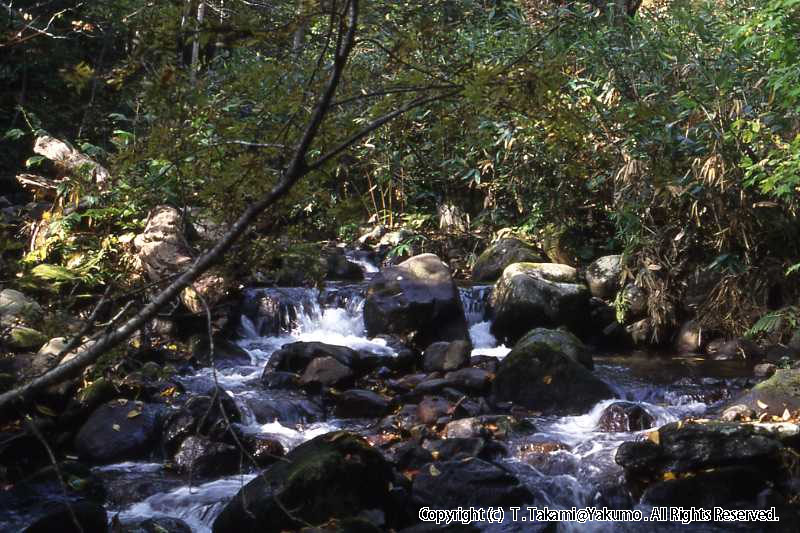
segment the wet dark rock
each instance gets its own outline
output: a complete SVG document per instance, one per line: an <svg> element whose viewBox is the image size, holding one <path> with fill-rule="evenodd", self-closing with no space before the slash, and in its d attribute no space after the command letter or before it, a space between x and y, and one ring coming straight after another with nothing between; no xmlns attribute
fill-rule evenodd
<svg viewBox="0 0 800 533"><path fill-rule="evenodd" d="M270 389L295 389L299 387L299 383L300 375L292 372L276 371L265 371L261 376L261 381L265 388Z"/></svg>
<svg viewBox="0 0 800 533"><path fill-rule="evenodd" d="M190 526L180 519L168 517L153 517L131 524L125 525L119 529L119 533L192 533Z"/></svg>
<svg viewBox="0 0 800 533"><path fill-rule="evenodd" d="M453 404L449 401L441 397L435 396L426 396L421 400L417 406L417 417L421 423L428 425L436 424L442 418L450 414Z"/></svg>
<svg viewBox="0 0 800 533"><path fill-rule="evenodd" d="M481 281L494 281L498 279L506 267L514 263L541 262L545 260L544 255L525 242L515 238L503 238L494 243L481 253L476 261L472 271L472 280L476 282Z"/></svg>
<svg viewBox="0 0 800 533"><path fill-rule="evenodd" d="M554 350L562 353L574 361L581 364L591 371L594 368L592 355L590 350L583 342L570 332L556 329L535 328L524 335L517 343L515 347L533 343L544 343Z"/></svg>
<svg viewBox="0 0 800 533"><path fill-rule="evenodd" d="M291 425L318 421L324 419L324 410L318 402L299 392L287 391L272 391L268 395L245 393L239 397L249 407L257 421L261 424L269 423L277 421L283 424Z"/></svg>
<svg viewBox="0 0 800 533"><path fill-rule="evenodd" d="M242 459L240 452L236 447L225 443L214 442L205 437L195 436L189 436L183 441L174 457L174 462L179 471L192 474L192 476L201 478L228 475L233 474L240 470Z"/></svg>
<svg viewBox="0 0 800 533"><path fill-rule="evenodd" d="M343 251L339 247L330 251L325 259L326 267L326 279L333 280L359 281L364 278L364 273L360 266L348 260Z"/></svg>
<svg viewBox="0 0 800 533"><path fill-rule="evenodd" d="M750 391L731 401L731 405L742 404L750 408L758 415L765 413L776 416L782 416L786 409L792 412L800 408L800 369L778 369L770 378L755 385Z"/></svg>
<svg viewBox="0 0 800 533"><path fill-rule="evenodd" d="M234 342L218 335L213 338L214 349L213 358L214 365L218 368L227 368L232 366L247 365L251 363L251 359L249 353ZM194 341L192 351L192 361L196 364L203 366L208 366L212 364L212 355L210 350L211 346L207 335L205 336L200 336Z"/></svg>
<svg viewBox="0 0 800 533"><path fill-rule="evenodd" d="M500 341L508 345L513 344L533 328L565 326L572 331L579 333L585 331L589 322L589 292L585 285L578 282L575 269L566 265L546 263L515 263L505 269L502 276L495 285L491 298L494 319L491 326L491 332Z"/></svg>
<svg viewBox="0 0 800 533"><path fill-rule="evenodd" d="M440 393L443 389L449 385L449 381L440 377L436 377L424 380L417 385L413 390L413 397L420 398L428 395Z"/></svg>
<svg viewBox="0 0 800 533"><path fill-rule="evenodd" d="M633 432L651 428L654 423L654 418L642 407L636 403L628 402L615 402L604 409L598 422L598 430L606 432Z"/></svg>
<svg viewBox="0 0 800 533"><path fill-rule="evenodd" d="M421 383L427 379L427 374L421 373L415 374L407 374L398 379L392 379L388 380L387 385L390 389L401 393L411 391Z"/></svg>
<svg viewBox="0 0 800 533"><path fill-rule="evenodd" d="M352 389L344 392L337 396L336 401L335 416L343 418L375 418L383 416L388 412L390 405L388 400L379 394L368 390L364 390Z"/></svg>
<svg viewBox="0 0 800 533"><path fill-rule="evenodd" d="M791 362L795 362L800 356L800 351L790 346L786 346L778 344L774 344L772 345L768 345L760 349L761 355L768 362L778 364L782 366L786 363Z"/></svg>
<svg viewBox="0 0 800 533"><path fill-rule="evenodd" d="M414 478L412 486L412 497L418 505L441 509L449 509L458 507L519 506L532 501L532 494L514 475L495 464L476 458L471 458L466 460L444 461L430 464L422 468L419 474Z"/></svg>
<svg viewBox="0 0 800 533"><path fill-rule="evenodd" d="M270 369L289 372L302 373L313 360L320 358L332 358L342 365L352 368L356 366L360 356L355 350L347 347L327 344L319 342L295 342L283 346L271 355L265 373Z"/></svg>
<svg viewBox="0 0 800 533"><path fill-rule="evenodd" d="M144 458L151 450L151 445L157 440L160 428L161 408L155 405L123 400L116 400L100 406L90 416L76 435L74 445L81 457L97 463L108 463L131 459Z"/></svg>
<svg viewBox="0 0 800 533"><path fill-rule="evenodd" d="M435 460L431 451L414 442L402 442L392 447L391 451L395 466L399 471L418 470L427 464Z"/></svg>
<svg viewBox="0 0 800 533"><path fill-rule="evenodd" d="M622 256L618 255L611 255L598 258L592 262L587 269L585 276L587 284L592 295L602 299L612 299L620 287L620 280L622 272Z"/></svg>
<svg viewBox="0 0 800 533"><path fill-rule="evenodd" d="M526 343L513 349L499 365L493 384L493 394L498 401L511 401L524 407L548 413L571 414L581 414L586 412L599 401L614 397L614 393L608 385L594 375L582 365L543 343Z"/></svg>
<svg viewBox="0 0 800 533"><path fill-rule="evenodd" d="M488 371L478 368L464 368L446 374L444 379L448 386L453 387L461 391L472 394L485 394L489 392L491 388L491 381L494 375Z"/></svg>
<svg viewBox="0 0 800 533"><path fill-rule="evenodd" d="M285 455L285 451L283 445L276 440L262 435L241 435L240 440L245 449L256 462L258 466L263 467L267 466Z"/></svg>
<svg viewBox="0 0 800 533"><path fill-rule="evenodd" d="M378 428L385 431L390 431L395 430L406 433L410 432L413 428L422 423L417 415L418 407L415 403L401 406L397 413L387 416L379 422Z"/></svg>
<svg viewBox="0 0 800 533"><path fill-rule="evenodd" d="M493 410L484 397L479 397L477 398L460 398L454 408L453 415L454 419L474 417L482 415L490 414Z"/></svg>
<svg viewBox="0 0 800 533"><path fill-rule="evenodd" d="M656 473L663 472L684 473L702 469L715 468L733 465L745 465L756 466L772 473L781 469L781 457L783 446L775 436L765 429L757 426L723 422L694 423L690 422L675 422L661 427L658 431L658 445L651 441L624 442L617 451L616 461L627 470Z"/></svg>
<svg viewBox="0 0 800 533"><path fill-rule="evenodd" d="M317 390L323 387L327 387L344 388L352 385L355 379L355 374L351 368L341 363L336 359L332 357L319 357L310 362L302 374L299 382L300 386L312 390Z"/></svg>
<svg viewBox="0 0 800 533"><path fill-rule="evenodd" d="M300 528L299 520L312 524L321 524L332 518L346 518L368 509L386 509L390 505L389 488L393 478L391 466L378 451L374 450L361 437L345 432L335 432L320 436L298 446L286 456L286 461L278 461L249 483L228 503L212 525L214 533L238 533L244 531L277 531ZM291 509L292 517L287 514L286 509Z"/></svg>
<svg viewBox="0 0 800 533"><path fill-rule="evenodd" d="M106 533L108 529L106 510L100 504L86 500L79 500L68 504L58 501L53 501L44 503L36 516L26 523L19 524L19 528L14 530L29 533L51 533L57 531L61 533Z"/></svg>
<svg viewBox="0 0 800 533"><path fill-rule="evenodd" d="M497 357L483 355L477 355L470 358L470 366L483 369L495 374L499 361Z"/></svg>
<svg viewBox="0 0 800 533"><path fill-rule="evenodd" d="M716 360L747 359L757 359L763 357L763 352L759 346L754 342L743 338L729 340L719 339L709 342L705 348L707 355Z"/></svg>
<svg viewBox="0 0 800 533"><path fill-rule="evenodd" d="M437 460L443 461L452 460L460 460L472 457L478 457L485 460L492 460L494 454L484 452L490 451L486 440L482 438L447 438L447 439L428 441L425 444L426 448L432 452Z"/></svg>
<svg viewBox="0 0 800 533"><path fill-rule="evenodd" d="M372 279L367 290L364 312L365 326L370 337L385 333L398 335L416 349L423 349L433 343L440 341L470 340L467 323L457 287L452 279L449 267L433 254L423 254L411 258L396 266L384 269Z"/></svg>
<svg viewBox="0 0 800 533"><path fill-rule="evenodd" d="M755 502L758 496L770 483L770 474L752 466L728 466L705 472L700 472L695 475L657 482L647 487L641 498L643 503L655 506L680 506L710 508L714 507L733 508L738 507L755 508L750 502Z"/></svg>
<svg viewBox="0 0 800 533"><path fill-rule="evenodd" d="M427 372L432 372L439 371L446 372L459 369L468 364L470 356L471 346L469 342L463 341L455 341L451 342L440 342L434 343L427 347L423 354L423 370Z"/></svg>
<svg viewBox="0 0 800 533"><path fill-rule="evenodd" d="M217 389L217 394L210 396L193 396L179 409L170 411L165 415L164 428L162 439L163 446L168 453L174 453L186 437L193 435L202 435L218 441L230 441L231 437L228 421L232 424L241 421L241 415L234 401L221 389Z"/></svg>

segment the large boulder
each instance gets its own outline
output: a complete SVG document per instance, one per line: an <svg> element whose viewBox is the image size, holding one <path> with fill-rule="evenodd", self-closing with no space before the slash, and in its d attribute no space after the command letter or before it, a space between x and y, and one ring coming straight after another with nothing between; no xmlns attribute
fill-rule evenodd
<svg viewBox="0 0 800 533"><path fill-rule="evenodd" d="M529 343L544 343L554 350L559 351L566 355L572 360L581 364L590 370L594 369L592 354L588 347L579 339L574 335L567 331L542 328L535 328L523 336L516 344L521 345Z"/></svg>
<svg viewBox="0 0 800 533"><path fill-rule="evenodd" d="M606 300L614 297L620 287L620 280L622 272L622 264L620 255L611 255L599 258L590 264L585 275L586 281L590 291L593 296Z"/></svg>
<svg viewBox="0 0 800 533"><path fill-rule="evenodd" d="M415 348L422 350L434 342L441 341L470 340L467 323L457 287L453 281L448 266L433 254L423 254L411 258L395 266L386 268L373 278L367 290L364 312L365 324L368 335L373 337L380 334L391 334L399 336Z"/></svg>
<svg viewBox="0 0 800 533"><path fill-rule="evenodd" d="M161 408L155 405L125 400L115 400L97 408L76 434L74 445L81 457L94 462L108 463L131 459L144 458L151 450L151 445L155 443L158 436Z"/></svg>
<svg viewBox="0 0 800 533"><path fill-rule="evenodd" d="M229 444L214 442L203 436L190 436L183 441L174 457L174 462L179 471L190 473L193 477L198 478L228 475L236 473L242 464L242 455L237 447Z"/></svg>
<svg viewBox="0 0 800 533"><path fill-rule="evenodd" d="M546 413L569 414L581 414L587 412L598 402L616 396L611 388L582 365L561 352L553 349L546 344L538 342L529 342L516 345L498 367L493 385L493 394L497 400L510 401L528 408Z"/></svg>
<svg viewBox="0 0 800 533"><path fill-rule="evenodd" d="M528 262L535 263L541 262L545 259L542 254L526 243L516 238L502 238L487 248L477 259L472 271L472 281L496 281L502 274L504 269L511 264Z"/></svg>
<svg viewBox="0 0 800 533"><path fill-rule="evenodd" d="M588 322L590 294L586 286L578 282L575 269L566 265L547 263L516 263L507 267L493 289L490 301L494 316L491 332L499 340L507 344L513 344L532 328L539 326L548 327L565 326L571 330L579 333L585 330Z"/></svg>
<svg viewBox="0 0 800 533"><path fill-rule="evenodd" d="M137 250L137 257L152 281L161 281L186 269L194 260L194 254L185 237L184 220L179 210L170 206L163 205L155 208L150 212L144 232L136 236L134 243ZM181 300L190 311L197 314L205 312L205 308L200 297L211 307L220 302L227 295L228 283L221 273L212 269L203 274L181 293Z"/></svg>
<svg viewBox="0 0 800 533"><path fill-rule="evenodd" d="M386 510L390 504L390 487L393 478L391 466L381 454L360 437L346 432L334 432L317 437L295 448L284 459L273 464L239 491L218 516L213 525L213 533L227 533L251 531L271 531L294 530L308 524L318 525L332 518L343 518L356 515L361 511L373 509Z"/></svg>

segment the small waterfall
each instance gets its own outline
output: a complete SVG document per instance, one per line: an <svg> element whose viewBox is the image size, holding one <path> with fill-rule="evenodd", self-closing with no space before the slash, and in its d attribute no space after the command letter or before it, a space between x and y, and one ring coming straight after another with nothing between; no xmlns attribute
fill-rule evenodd
<svg viewBox="0 0 800 533"><path fill-rule="evenodd" d="M459 291L462 304L469 327L488 319L489 299L493 285L473 285L475 286L459 287Z"/></svg>
<svg viewBox="0 0 800 533"><path fill-rule="evenodd" d="M362 250L349 250L345 252L345 256L349 262L357 264L364 272L367 275L378 273L380 269L376 262L377 258L374 252Z"/></svg>

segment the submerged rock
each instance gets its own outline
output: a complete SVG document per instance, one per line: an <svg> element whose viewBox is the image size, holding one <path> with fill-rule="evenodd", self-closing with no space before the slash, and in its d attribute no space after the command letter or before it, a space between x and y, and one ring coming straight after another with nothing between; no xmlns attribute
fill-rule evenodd
<svg viewBox="0 0 800 533"><path fill-rule="evenodd" d="M238 533L244 531L271 531L294 530L305 524L321 524L332 518L343 518L357 515L361 510L374 509L385 510L391 506L389 488L393 478L391 466L378 451L371 448L362 438L347 432L334 432L317 437L300 445L289 453L284 460L276 462L243 488L237 494L225 507L213 524L213 533Z"/></svg>
<svg viewBox="0 0 800 533"><path fill-rule="evenodd" d="M597 426L600 431L611 432L633 432L651 428L654 422L654 418L642 407L636 403L628 402L615 402L604 409Z"/></svg>
<svg viewBox="0 0 800 533"><path fill-rule="evenodd" d="M472 271L472 281L494 281L498 279L506 267L515 263L535 263L544 261L543 255L528 244L516 238L503 238L488 247L477 259Z"/></svg>
<svg viewBox="0 0 800 533"><path fill-rule="evenodd" d="M598 402L615 396L611 388L582 365L544 343L533 343L529 342L516 345L498 367L493 386L493 393L496 399L502 401L511 401L524 407L550 414L581 414L587 412Z"/></svg>
<svg viewBox="0 0 800 533"><path fill-rule="evenodd" d="M372 337L382 334L392 334L400 337L414 348L422 349L437 341L470 341L467 324L458 289L453 281L448 266L433 254L423 254L411 258L393 267L385 268L371 280L367 291L364 309L364 317L367 334Z"/></svg>
<svg viewBox="0 0 800 533"><path fill-rule="evenodd" d="M590 294L586 286L578 282L575 269L566 265L543 263L515 263L506 268L495 286L491 296L491 301L494 317L491 327L491 332L498 340L507 344L513 344L532 328L565 326L572 331L579 332L584 331L588 326Z"/></svg>

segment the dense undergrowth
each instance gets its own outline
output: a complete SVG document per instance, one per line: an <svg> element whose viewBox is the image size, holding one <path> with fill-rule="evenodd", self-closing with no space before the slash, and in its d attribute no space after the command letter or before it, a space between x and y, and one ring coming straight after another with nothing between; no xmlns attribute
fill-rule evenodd
<svg viewBox="0 0 800 533"><path fill-rule="evenodd" d="M305 180L229 256L227 267L238 277L268 267L295 242L354 238L365 221L416 230L422 235L404 249L431 249L442 236L438 221L442 206L457 206L465 263L498 232L513 232L537 243L554 261L583 264L604 253L624 253L630 278L649 290L649 313L662 339L685 315L695 315L709 328L728 333L780 334L796 325L800 245L797 209L800 169L800 0L679 1L642 5L633 18L611 4L444 0L435 2L373 2L364 6L358 40L339 93L310 155L336 151L349 134L375 118L417 98L429 101L344 149ZM22 226L4 226L2 283L47 291L59 298L87 297L111 283L121 292L138 288L130 242L153 206L164 203L187 209L192 220L214 226L227 223L278 179L330 68L330 2L212 2L180 1L151 3L129 0L109 4L53 2L30 8L3 8L0 126L5 133L1 158L3 193L31 199L13 185L16 173L31 172L62 178L61 172L30 151L35 138L45 132L69 141L110 168L114 186L99 186L80 174L60 180L53 204Z"/></svg>

